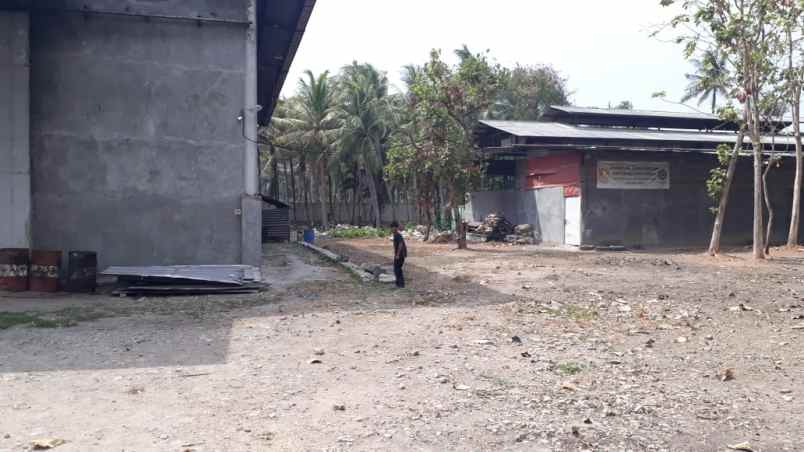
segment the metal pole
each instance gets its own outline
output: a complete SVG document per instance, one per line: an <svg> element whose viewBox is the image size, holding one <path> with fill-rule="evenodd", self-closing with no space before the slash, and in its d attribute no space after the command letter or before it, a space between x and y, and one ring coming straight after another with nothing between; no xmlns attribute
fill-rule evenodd
<svg viewBox="0 0 804 452"><path fill-rule="evenodd" d="M249 25L246 34L246 58L244 122L244 129L246 138L245 159L244 169L245 173L245 194L251 196L257 195L259 191L258 172L257 116L258 111L257 76L257 21L256 0L247 0L247 9Z"/></svg>

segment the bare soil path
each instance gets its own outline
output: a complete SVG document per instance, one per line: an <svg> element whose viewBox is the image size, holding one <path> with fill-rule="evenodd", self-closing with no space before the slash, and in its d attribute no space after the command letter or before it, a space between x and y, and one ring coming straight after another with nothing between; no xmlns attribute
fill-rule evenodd
<svg viewBox="0 0 804 452"><path fill-rule="evenodd" d="M480 244L468 251L410 242L410 289L398 291L377 285L363 285L297 246L268 246L264 276L274 287L264 294L238 297L203 297L137 300L106 297L27 299L0 295L0 312L36 312L44 318L71 320L72 327L36 328L20 325L0 331L0 452L29 450L32 439L54 437L68 441L58 451L447 450L598 451L621 450L709 451L748 441L755 451L801 450L804 443L804 369L802 345L804 318L804 253L777 251L775 260L755 265L742 252L715 260L692 252L586 253ZM323 244L359 263L387 264L391 255L387 239L330 241Z"/></svg>

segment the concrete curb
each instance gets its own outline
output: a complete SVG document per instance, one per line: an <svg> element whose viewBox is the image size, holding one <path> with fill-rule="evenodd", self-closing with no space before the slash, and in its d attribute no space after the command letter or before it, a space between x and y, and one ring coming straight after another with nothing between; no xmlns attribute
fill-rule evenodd
<svg viewBox="0 0 804 452"><path fill-rule="evenodd" d="M320 255L326 259L339 265L344 268L358 278L362 283L378 282L387 284L395 281L391 278L389 281L388 275L380 275L378 277L355 264L347 261L341 256L330 251L306 242L298 242L304 247Z"/></svg>

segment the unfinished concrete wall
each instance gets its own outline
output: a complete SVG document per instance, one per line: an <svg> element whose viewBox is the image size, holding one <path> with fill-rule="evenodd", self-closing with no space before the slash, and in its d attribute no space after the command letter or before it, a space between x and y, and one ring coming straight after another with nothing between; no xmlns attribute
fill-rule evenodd
<svg viewBox="0 0 804 452"><path fill-rule="evenodd" d="M520 219L521 211L519 203L520 191L485 191L470 193L469 200L464 210L463 216L466 221L475 222L482 222L489 214L496 213L503 215L512 223L520 223Z"/></svg>
<svg viewBox="0 0 804 452"><path fill-rule="evenodd" d="M28 247L30 237L29 228L31 204L30 177L29 133L29 20L28 13L0 11L0 248L11 247Z"/></svg>
<svg viewBox="0 0 804 452"><path fill-rule="evenodd" d="M617 244L651 246L707 246L710 240L713 216L709 209L714 203L707 195L705 183L710 171L716 164L716 156L697 154L663 153L615 153L599 152L588 155L584 163L583 244ZM650 161L670 161L670 190L624 190L598 189L595 184L597 160ZM752 159L747 157L740 160L731 195L722 237L723 244L740 245L751 243L753 210L752 197ZM774 169L769 179L769 188L775 212L773 239L778 243L785 241L790 217L794 168L793 160L787 158L780 168Z"/></svg>
<svg viewBox="0 0 804 452"><path fill-rule="evenodd" d="M98 250L101 266L188 263L235 263L241 260L241 196L244 190L244 143L237 117L244 105L245 29L240 25L212 24L128 17L41 13L32 17L32 85L31 112L33 173L33 242L38 248ZM139 8L160 4L208 5L215 2L168 1L93 2L107 6ZM167 7L160 13L172 13Z"/></svg>
<svg viewBox="0 0 804 452"><path fill-rule="evenodd" d="M562 187L549 187L538 189L503 191L475 192L470 194L470 200L464 211L464 219L468 221L482 222L489 213L498 213L504 215L512 224L531 224L543 243L552 244L561 244L564 240L564 196Z"/></svg>

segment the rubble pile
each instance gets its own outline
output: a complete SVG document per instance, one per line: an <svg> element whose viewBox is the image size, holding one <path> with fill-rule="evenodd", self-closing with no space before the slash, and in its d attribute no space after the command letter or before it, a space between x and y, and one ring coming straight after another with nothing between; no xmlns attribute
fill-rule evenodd
<svg viewBox="0 0 804 452"><path fill-rule="evenodd" d="M479 241L504 241L507 236L513 234L514 230L514 225L509 222L504 216L496 213L492 213L487 216L482 223L468 223L467 233L473 235L472 240L482 239Z"/></svg>
<svg viewBox="0 0 804 452"><path fill-rule="evenodd" d="M529 224L523 224L515 226L513 234L506 236L505 240L506 242L521 245L525 245L536 244L537 242L535 235L533 226Z"/></svg>
<svg viewBox="0 0 804 452"><path fill-rule="evenodd" d="M515 226L502 215L496 213L492 213L487 216L481 224L476 222L467 224L467 239L476 242L484 242L493 241L504 242L523 245L526 244L535 244L536 242L533 225L525 224Z"/></svg>

